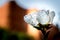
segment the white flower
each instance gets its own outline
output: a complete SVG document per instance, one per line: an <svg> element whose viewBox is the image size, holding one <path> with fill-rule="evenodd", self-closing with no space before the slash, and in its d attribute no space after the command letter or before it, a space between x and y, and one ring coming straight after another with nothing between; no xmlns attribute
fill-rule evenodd
<svg viewBox="0 0 60 40"><path fill-rule="evenodd" d="M49 12L50 22L50 25L52 23L55 15L55 13L56 12L53 11Z"/></svg>
<svg viewBox="0 0 60 40"><path fill-rule="evenodd" d="M54 11L51 12L43 10L38 10L40 11L34 12L32 13L24 16L25 23L26 21L27 23L32 25L33 26L37 26L39 23L43 25L45 24L49 24L52 23L53 19L55 15Z"/></svg>
<svg viewBox="0 0 60 40"><path fill-rule="evenodd" d="M25 22L26 22L32 25L33 26L37 26L38 22L36 19L36 13L32 13L32 14L25 15L24 18Z"/></svg>
<svg viewBox="0 0 60 40"><path fill-rule="evenodd" d="M37 15L37 19L39 23L43 24L47 24L49 21L49 16L48 16L46 11L44 10L42 10L38 12Z"/></svg>

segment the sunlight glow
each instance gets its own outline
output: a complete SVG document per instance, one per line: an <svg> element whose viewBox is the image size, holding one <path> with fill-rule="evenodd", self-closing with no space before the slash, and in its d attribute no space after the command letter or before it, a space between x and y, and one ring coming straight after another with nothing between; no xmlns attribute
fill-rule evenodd
<svg viewBox="0 0 60 40"><path fill-rule="evenodd" d="M40 36L40 31L36 29L32 26L28 24L27 34L28 32L28 34L33 36L36 40L38 40Z"/></svg>
<svg viewBox="0 0 60 40"><path fill-rule="evenodd" d="M37 40L39 39L40 35L39 36L40 31L35 28L31 25L28 24L27 26L28 28L27 27L27 32L30 36L31 35ZM37 11L37 9L31 8L27 10L27 14L29 14Z"/></svg>

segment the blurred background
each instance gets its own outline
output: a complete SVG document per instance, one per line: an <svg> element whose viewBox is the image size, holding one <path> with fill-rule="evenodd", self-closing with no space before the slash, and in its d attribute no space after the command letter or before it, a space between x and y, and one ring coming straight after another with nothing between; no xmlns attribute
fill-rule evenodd
<svg viewBox="0 0 60 40"><path fill-rule="evenodd" d="M33 36L35 40L41 40L42 36L42 35L41 31L34 28L30 25L25 22L23 18L25 14L26 16L27 12L27 9L23 9L22 7L18 6L16 2L12 0L13 1L8 2L7 1L4 5L0 6L0 28L10 30L8 31L15 32L22 32L27 34ZM55 27L50 33L48 39L48 40L52 40L55 33L56 34L57 33L57 29Z"/></svg>

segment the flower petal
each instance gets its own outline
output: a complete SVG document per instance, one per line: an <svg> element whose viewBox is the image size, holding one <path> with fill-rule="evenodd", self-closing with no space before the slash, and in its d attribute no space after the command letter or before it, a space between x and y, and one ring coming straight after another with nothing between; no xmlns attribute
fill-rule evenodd
<svg viewBox="0 0 60 40"><path fill-rule="evenodd" d="M49 16L47 15L45 10L42 10L38 12L37 15L37 19L39 23L43 24L47 24L49 21Z"/></svg>
<svg viewBox="0 0 60 40"><path fill-rule="evenodd" d="M50 22L51 23L52 23L55 15L55 13L56 12L53 11L49 12Z"/></svg>
<svg viewBox="0 0 60 40"><path fill-rule="evenodd" d="M26 22L32 25L33 26L37 26L38 22L36 19L36 14L34 13L27 15L24 16L25 23Z"/></svg>

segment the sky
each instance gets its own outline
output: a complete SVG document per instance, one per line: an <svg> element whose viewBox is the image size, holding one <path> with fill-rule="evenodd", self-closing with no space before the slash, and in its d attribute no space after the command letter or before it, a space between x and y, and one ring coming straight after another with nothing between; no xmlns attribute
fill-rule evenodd
<svg viewBox="0 0 60 40"><path fill-rule="evenodd" d="M7 4L8 0L0 0L0 7L2 7L6 2Z"/></svg>
<svg viewBox="0 0 60 40"><path fill-rule="evenodd" d="M54 10L59 11L60 11L60 0L16 0L17 4L22 7L26 9L30 8L31 7L39 7L37 6L41 7L39 6L44 5L45 8L45 4L46 5L52 8L53 9L54 7Z"/></svg>
<svg viewBox="0 0 60 40"><path fill-rule="evenodd" d="M17 4L18 5L25 9L31 8L31 7L39 9L47 9L54 10L58 12L60 11L60 0L15 0L15 1ZM0 0L0 6L1 6L9 1L7 0Z"/></svg>

